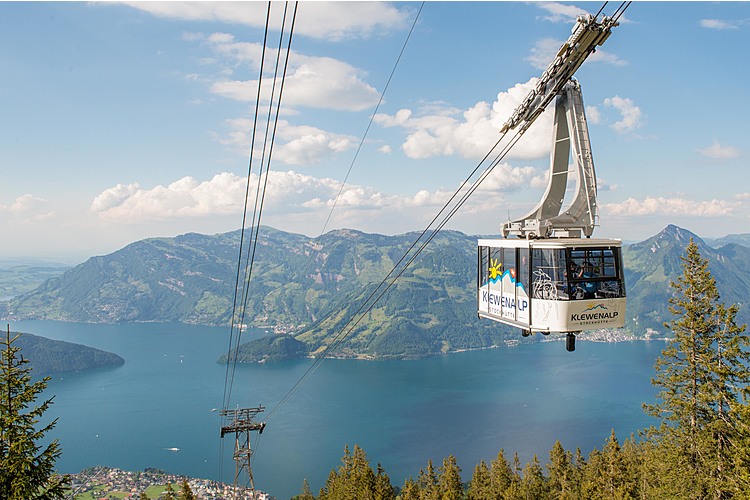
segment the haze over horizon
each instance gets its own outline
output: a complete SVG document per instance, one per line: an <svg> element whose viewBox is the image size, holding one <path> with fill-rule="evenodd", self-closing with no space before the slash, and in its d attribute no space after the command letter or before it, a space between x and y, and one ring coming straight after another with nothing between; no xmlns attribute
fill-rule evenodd
<svg viewBox="0 0 750 500"><path fill-rule="evenodd" d="M239 229L266 3L76 3L5 3L0 3L0 57L6 69L2 92L6 106L0 125L0 183L0 229L5 236L0 258L41 258L75 263L93 255L108 254L136 240L194 232L213 234ZM750 41L750 6L732 2L633 3L612 36L576 74L582 85L599 183L601 226L594 235L640 242L673 223L706 238L750 231L750 200L744 143L749 103L743 96L750 71L736 56ZM499 128L544 69L584 8L572 3L428 2L424 7L326 231L343 227L387 235L422 229L497 139ZM302 3L299 8L262 224L315 237L320 233L419 7L418 3ZM508 217L520 216L538 201L544 188L550 145L551 112L547 112L447 227L469 234L493 234ZM271 26L280 26L282 4L274 4ZM580 4L596 13L601 4Z"/></svg>

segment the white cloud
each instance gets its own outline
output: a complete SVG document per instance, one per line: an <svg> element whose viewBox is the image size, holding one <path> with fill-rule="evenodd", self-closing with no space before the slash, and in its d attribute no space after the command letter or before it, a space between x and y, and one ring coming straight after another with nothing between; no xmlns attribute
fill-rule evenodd
<svg viewBox="0 0 750 500"><path fill-rule="evenodd" d="M401 148L409 158L422 159L442 155L461 155L462 157L475 159L482 158L501 137L499 133L500 128L537 82L536 77L523 84L518 84L504 92L499 93L496 101L491 104L481 101L463 112L457 109L434 104L414 112L410 110L399 110L395 115L379 114L375 117L375 122L386 127L400 126L408 131L408 135ZM509 158L526 159L536 159L549 155L551 140L552 112L548 111L542 114L511 151Z"/></svg>
<svg viewBox="0 0 750 500"><path fill-rule="evenodd" d="M601 114L599 110L596 106L585 106L585 110L587 122L593 124L597 124L601 123L602 117L601 119Z"/></svg>
<svg viewBox="0 0 750 500"><path fill-rule="evenodd" d="M748 19L730 20L728 21L716 19L701 19L700 22L700 26L704 28L719 30L735 29L739 29L743 25L748 24Z"/></svg>
<svg viewBox="0 0 750 500"><path fill-rule="evenodd" d="M144 189L135 184L119 184L102 192L92 201L91 210L101 217L131 223L137 223L147 220L161 220L189 216L196 217L220 214L233 214L241 211L245 188L245 180L229 172L215 175L210 181L199 182L191 177L184 177L166 186L157 186L151 189Z"/></svg>
<svg viewBox="0 0 750 500"><path fill-rule="evenodd" d="M378 148L378 151L384 154L390 154L392 153L392 149L391 146L386 144L387 145L382 145L382 146Z"/></svg>
<svg viewBox="0 0 750 500"><path fill-rule="evenodd" d="M750 192L744 192L736 195L735 194L735 199L742 201L746 200L750 200Z"/></svg>
<svg viewBox="0 0 750 500"><path fill-rule="evenodd" d="M622 59L618 56L614 54L599 48L592 54L587 58L586 62L599 62L611 65L618 66L624 66L629 65L627 61Z"/></svg>
<svg viewBox="0 0 750 500"><path fill-rule="evenodd" d="M551 38L545 38L536 42L529 55L524 59L528 62L535 68L541 70L545 70L554 59L563 42L559 40Z"/></svg>
<svg viewBox="0 0 750 500"><path fill-rule="evenodd" d="M144 189L135 184L126 185L120 184L104 191L92 201L91 210L101 218L132 224L148 221L203 217L215 215L237 215L242 213L247 179L227 172L216 175L208 181L200 182L191 177L185 177L165 186L156 186L150 189ZM341 195L336 204L338 209L345 212L379 209L398 211L405 207L433 207L442 205L452 193L440 190L431 194L421 191L413 196L389 195L369 187L352 185L346 185L342 192L340 182L329 178L319 178L290 171L286 172L271 171L268 178L266 195L264 201L264 212L271 216L302 214L317 211L316 217L318 221L323 220L321 213L328 213L341 190ZM256 185L258 178L256 174L251 174L251 186Z"/></svg>
<svg viewBox="0 0 750 500"><path fill-rule="evenodd" d="M378 102L379 92L363 80L365 73L347 63L328 57L309 56L294 52L289 56L289 66L285 79L283 101L284 107L306 106L316 108L355 111L360 111L373 106ZM260 66L262 47L259 43L236 42L231 35L215 33L207 38L210 47L217 54L230 61L231 68L241 64L250 65L255 72ZM228 79L214 82L210 88L210 92L232 99L248 102L255 102L257 95L258 80L234 80ZM273 85L271 79L264 77L261 98L262 102L268 102ZM271 50L266 52L267 58L275 58L275 51Z"/></svg>
<svg viewBox="0 0 750 500"><path fill-rule="evenodd" d="M681 198L647 197L641 201L631 197L620 203L604 204L603 208L608 215L621 216L671 215L703 217L715 217L732 215L738 208L737 203L731 203L723 200L697 201Z"/></svg>
<svg viewBox="0 0 750 500"><path fill-rule="evenodd" d="M392 4L377 2L300 2L295 25L295 34L333 41L342 41L357 38L365 38L376 34L381 35L388 32L406 29L410 18L414 15L411 7L399 9ZM131 7L145 11L159 17L196 21L217 21L260 28L264 28L268 3L262 2L142 2L137 2L122 2ZM283 10L278 3L271 10L270 26L274 27L281 26ZM287 27L291 20L291 8L287 15Z"/></svg>
<svg viewBox="0 0 750 500"><path fill-rule="evenodd" d="M273 153L272 161L279 161L285 164L307 166L319 163L323 160L350 149L357 144L357 137L330 132L311 126L295 126L284 120L279 120ZM224 121L230 130L226 136L216 138L221 143L231 147L242 154L248 154L252 133L252 121L248 118L238 118ZM256 138L264 137L264 130L256 131ZM255 155L259 158L263 151L257 150ZM256 149L263 142L256 142Z"/></svg>
<svg viewBox="0 0 750 500"><path fill-rule="evenodd" d="M563 4L555 2L539 2L538 6L549 13L549 15L541 17L545 20L558 23L559 22L571 23L576 21L577 16L589 13L584 9L571 4Z"/></svg>
<svg viewBox="0 0 750 500"><path fill-rule="evenodd" d="M717 141L715 140L712 145L706 148L696 150L704 157L715 159L731 159L740 157L741 153L739 149L735 147L727 145L722 145Z"/></svg>
<svg viewBox="0 0 750 500"><path fill-rule="evenodd" d="M604 100L604 106L611 107L617 110L621 114L621 119L610 126L618 133L628 133L632 132L641 126L641 109L633 103L632 99L619 97L621 96L616 96Z"/></svg>
<svg viewBox="0 0 750 500"><path fill-rule="evenodd" d="M401 109L394 115L389 115L382 113L378 113L375 117L375 121L384 127L390 127L401 126L405 125L407 121L411 118L412 111L408 109Z"/></svg>
<svg viewBox="0 0 750 500"><path fill-rule="evenodd" d="M530 53L525 59L528 62L535 68L541 70L546 70L550 63L555 59L557 52L564 42L553 38L545 38L536 42ZM586 59L586 63L592 62L594 63L598 62L616 66L623 66L628 64L627 61L621 59L616 55L599 48Z"/></svg>
<svg viewBox="0 0 750 500"><path fill-rule="evenodd" d="M453 194L451 189L420 190L413 194L390 194L371 187L358 185L345 185L342 191L340 181L328 178L320 178L291 171L270 171L268 178L264 207L264 219L267 224L280 224L287 228L291 227L309 234L311 229L324 220L335 203L334 222L338 227L366 227L372 230L411 230L428 222ZM221 216L240 216L243 210L247 178L224 172L202 182L190 177L185 177L165 186L160 185L147 189L134 184L119 184L102 192L91 202L90 211L102 220L130 225L172 221L176 224L184 220ZM545 176L532 167L514 167L508 164L500 164L479 188L461 212L468 213L486 212L493 213L504 206L502 194L525 189L531 184L541 184ZM258 176L253 174L250 181L253 187L258 181Z"/></svg>
<svg viewBox="0 0 750 500"><path fill-rule="evenodd" d="M488 193L509 192L517 191L530 187L546 187L547 183L545 173L539 174L538 170L532 167L513 167L507 163L502 163L497 166L485 180L477 191L479 193L483 191Z"/></svg>
<svg viewBox="0 0 750 500"><path fill-rule="evenodd" d="M9 205L0 205L0 212L6 216L18 220L30 222L42 220L54 217L55 212L47 208L48 204L47 200L32 195L27 193L18 197Z"/></svg>
<svg viewBox="0 0 750 500"><path fill-rule="evenodd" d="M608 184L610 183L601 177L597 177L597 188L598 192L613 191L618 190L618 184Z"/></svg>

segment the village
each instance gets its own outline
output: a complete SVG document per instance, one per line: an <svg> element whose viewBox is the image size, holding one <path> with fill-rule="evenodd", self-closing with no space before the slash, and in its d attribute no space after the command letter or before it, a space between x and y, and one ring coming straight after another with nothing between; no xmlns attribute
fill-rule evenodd
<svg viewBox="0 0 750 500"><path fill-rule="evenodd" d="M275 500L271 496L256 489L254 498L248 490L238 491L236 496L232 485L206 479L187 478L183 476L171 474L161 470L148 468L142 471L133 472L109 467L98 466L85 469L79 473L70 475L70 486L73 494L72 498L83 500L94 499L140 499L143 492L150 499L164 498L164 493L170 483L176 499L184 480L186 480L195 498L203 500L229 500L235 498L252 498L259 500Z"/></svg>

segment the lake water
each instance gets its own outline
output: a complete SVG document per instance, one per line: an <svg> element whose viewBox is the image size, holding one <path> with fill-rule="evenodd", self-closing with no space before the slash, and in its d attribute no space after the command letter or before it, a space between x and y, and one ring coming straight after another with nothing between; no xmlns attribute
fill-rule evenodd
<svg viewBox="0 0 750 500"><path fill-rule="evenodd" d="M469 481L474 467L480 460L491 461L503 447L509 460L516 451L524 464L536 453L544 464L556 439L567 449L581 448L586 455L595 447L600 449L613 428L621 440L652 422L642 412L641 403L653 400L654 390L650 383L654 362L664 346L663 342L594 343L578 341L576 352L566 353L563 342L551 342L453 354L415 361L382 361L326 360L272 416L256 444L253 466L256 487L285 500L299 492L306 477L317 494L331 469L339 466L345 444L363 446L373 466L380 461L396 487L407 477L416 477L430 458L438 465L450 453L457 457L464 481ZM46 393L56 396L47 416L60 418L52 436L60 439L63 453L57 464L61 473L76 472L95 464L134 470L155 467L173 473L232 482L234 470L232 434L220 440L221 420L216 409L222 406L227 368L214 361L228 349L228 329L176 324L93 325L35 321L11 323L11 329L78 343L117 353L127 361L122 367L55 375ZM237 366L230 407L265 406L267 416L311 365L312 359L277 364Z"/></svg>

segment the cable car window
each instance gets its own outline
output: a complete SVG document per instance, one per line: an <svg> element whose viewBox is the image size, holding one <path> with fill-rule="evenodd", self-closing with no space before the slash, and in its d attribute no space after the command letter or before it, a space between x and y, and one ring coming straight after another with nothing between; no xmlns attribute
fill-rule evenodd
<svg viewBox="0 0 750 500"><path fill-rule="evenodd" d="M478 265L479 273L479 281L478 286L482 286L487 284L488 280L489 266L489 247L479 247Z"/></svg>
<svg viewBox="0 0 750 500"><path fill-rule="evenodd" d="M520 283L524 290L528 289L529 279L529 248L519 248L519 259L517 271L517 283Z"/></svg>
<svg viewBox="0 0 750 500"><path fill-rule="evenodd" d="M616 251L611 248L575 248L570 250L569 268L568 272L570 277L568 291L572 299L614 298L626 296L622 284L622 275Z"/></svg>
<svg viewBox="0 0 750 500"><path fill-rule="evenodd" d="M511 277L515 280L516 266L516 248L504 248L504 258L502 262L503 266L503 274L506 270L510 272Z"/></svg>
<svg viewBox="0 0 750 500"><path fill-rule="evenodd" d="M532 274L532 293L534 298L538 298L546 300L565 300L569 297L566 288L566 257L564 249L534 249L532 255L532 261L533 265Z"/></svg>

